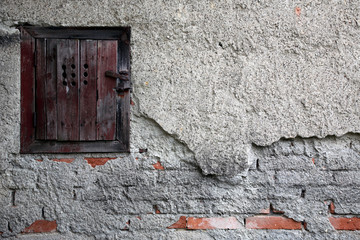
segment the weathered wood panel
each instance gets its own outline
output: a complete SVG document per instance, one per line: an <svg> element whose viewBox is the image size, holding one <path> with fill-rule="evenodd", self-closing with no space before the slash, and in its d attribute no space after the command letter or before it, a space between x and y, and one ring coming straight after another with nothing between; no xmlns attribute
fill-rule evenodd
<svg viewBox="0 0 360 240"><path fill-rule="evenodd" d="M54 39L48 39L46 49L46 91L45 89L46 95L46 139L53 140L57 139L57 92L56 94L57 88L57 46L58 40Z"/></svg>
<svg viewBox="0 0 360 240"><path fill-rule="evenodd" d="M130 141L129 143L130 135L130 90L129 90L117 95L117 134L116 138L121 141L125 146L128 151L130 147ZM119 41L118 54L118 71L127 71L129 75L129 80L131 80L130 57L130 31L124 31ZM121 82L118 79L117 86L125 87L122 85L126 84L130 85L130 81L126 82Z"/></svg>
<svg viewBox="0 0 360 240"><path fill-rule="evenodd" d="M79 98L78 90L79 82L79 40L59 40L57 47L57 105L58 119L57 128L58 134L57 140L62 141L74 141L79 140L79 106L78 102Z"/></svg>
<svg viewBox="0 0 360 240"><path fill-rule="evenodd" d="M127 152L125 146L122 142L118 141L84 141L80 142L58 141L43 141L39 140L32 143L29 153L68 153L73 152L71 153L78 152L95 152L93 153L100 152L110 153L113 152Z"/></svg>
<svg viewBox="0 0 360 240"><path fill-rule="evenodd" d="M130 28L111 29L112 33L103 37L100 32L105 32L106 28L101 28L99 32L93 28L80 30L81 37L93 39L81 40L57 39L55 35L48 39L37 38L37 44L33 37L46 30L45 28L36 33L36 28L27 29L30 33L20 26L22 34L21 51L21 75L22 79L21 86L22 93L21 98L21 153L31 153L90 152L129 152L129 115L130 93L128 89L117 94L115 87L120 89L125 85L123 81L116 80L105 76L106 71L118 72L123 71L130 73ZM67 38L76 38L76 29L65 28L63 34L58 27L55 31L58 38L70 34ZM108 39L109 35L115 41L101 40L97 47L95 39ZM35 108L40 112L35 123ZM85 49L81 56L79 51L80 47ZM37 46L37 58L33 57ZM39 140L34 140L37 133ZM52 29L44 35L51 34ZM39 97L36 101L35 92ZM39 77L37 83L35 74ZM40 125L36 129L34 124ZM90 123L85 122L90 118ZM88 107L93 103L94 107ZM93 126L95 122L95 131Z"/></svg>
<svg viewBox="0 0 360 240"><path fill-rule="evenodd" d="M86 27L47 27L27 26L23 26L33 37L37 38L41 38L70 39L99 39L116 40L120 38L123 32L130 29L127 27L94 27L90 28Z"/></svg>
<svg viewBox="0 0 360 240"><path fill-rule="evenodd" d="M36 107L35 106L36 122L36 139L41 139L41 140L45 139L46 135L46 91L46 39L37 39L36 42L36 75L35 73L36 79L36 95L35 99L36 99L35 103Z"/></svg>
<svg viewBox="0 0 360 240"><path fill-rule="evenodd" d="M20 140L21 148L20 152L24 153L29 151L30 144L34 141L35 137L34 118L34 112L35 108L34 103L35 86L34 69L35 61L34 57L35 47L35 41L24 29L20 28L21 34L21 44L20 42L21 49L21 134Z"/></svg>
<svg viewBox="0 0 360 240"><path fill-rule="evenodd" d="M116 131L116 94L115 90L116 82L113 78L107 77L105 76L105 72L109 70L112 71L117 71L117 41L99 40L98 43L98 60L97 75L98 79L97 84L98 95L97 108L97 140L114 140Z"/></svg>
<svg viewBox="0 0 360 240"><path fill-rule="evenodd" d="M81 43L80 71L80 97L79 101L80 115L80 140L96 140L96 133L97 105L96 93L97 85L96 79L97 75L97 40L82 40Z"/></svg>

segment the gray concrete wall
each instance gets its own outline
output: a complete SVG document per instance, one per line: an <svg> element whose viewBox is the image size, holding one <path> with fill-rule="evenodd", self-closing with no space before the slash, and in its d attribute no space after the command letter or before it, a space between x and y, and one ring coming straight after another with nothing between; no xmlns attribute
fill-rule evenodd
<svg viewBox="0 0 360 240"><path fill-rule="evenodd" d="M360 106L359 37L360 3L356 1L130 1L2 1L0 5L0 99L2 103L0 127L0 231L3 237L17 236L26 239L94 239L142 239L146 238L163 239L232 239L236 238L253 239L265 238L298 239L360 238L359 231L336 231L330 221L331 217L360 219L360 183L358 179L360 162ZM19 33L15 26L23 23L41 26L130 26L132 31L131 45L132 55L132 79L134 86L131 122L131 154L75 154L19 155L20 113L20 60ZM239 224L235 230L182 231L168 228L181 216L200 218L235 217ZM281 216L301 223L301 230L257 230L246 228L246 219L260 214L271 205L283 213L269 212L270 216ZM40 219L57 222L56 232L49 235L20 234L25 228ZM101 166L91 167L85 159L90 158L114 158ZM53 161L53 159L75 159L70 163ZM329 203L335 204L335 211L328 212ZM153 167L158 162L163 166L164 170ZM146 153L139 153L139 149L149 149Z"/></svg>

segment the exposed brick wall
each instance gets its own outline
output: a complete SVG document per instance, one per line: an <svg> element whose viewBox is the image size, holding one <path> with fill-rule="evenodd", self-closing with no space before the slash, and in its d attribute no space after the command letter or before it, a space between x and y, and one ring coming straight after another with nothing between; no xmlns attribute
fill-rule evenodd
<svg viewBox="0 0 360 240"><path fill-rule="evenodd" d="M234 217L219 217L203 218L189 217L181 216L177 222L168 227L170 229L180 229L197 230L204 229L202 230L217 229L237 229L241 228L241 225L239 221Z"/></svg>
<svg viewBox="0 0 360 240"><path fill-rule="evenodd" d="M337 214L337 211L335 211L335 205L332 201L329 206L329 212L331 213L331 217L330 215L329 220L334 229L339 230L349 230L351 231L360 230L360 217L353 217L345 216L342 214Z"/></svg>
<svg viewBox="0 0 360 240"><path fill-rule="evenodd" d="M93 167L94 169L94 167L104 165L107 161L112 160L117 158L102 157L104 158L85 158L85 159L89 165Z"/></svg>
<svg viewBox="0 0 360 240"><path fill-rule="evenodd" d="M17 164L13 168L4 170L1 184L2 194L7 194L6 202L2 202L0 230L3 237L16 236L20 237L51 233L60 238L71 239L75 236L94 236L98 239L114 238L120 239L145 238L176 238L255 239L279 237L298 239L320 237L328 239L355 239L360 237L360 183L357 177L360 172L359 136L348 135L340 138L281 140L268 147L253 147L255 160L246 176L237 176L229 178L203 175L198 168L179 159L179 165L151 156L151 150L133 153L131 158L125 154L91 157L81 155L64 157L46 156L15 160Z"/></svg>
<svg viewBox="0 0 360 240"><path fill-rule="evenodd" d="M37 220L34 222L29 226L25 228L22 232L23 233L44 233L55 232L57 227L57 225L56 221L41 220Z"/></svg>
<svg viewBox="0 0 360 240"><path fill-rule="evenodd" d="M301 222L293 221L295 220L291 219L281 216L254 216L256 217L252 217L246 218L246 228L251 229L283 229L294 230L298 230L302 229L302 227Z"/></svg>

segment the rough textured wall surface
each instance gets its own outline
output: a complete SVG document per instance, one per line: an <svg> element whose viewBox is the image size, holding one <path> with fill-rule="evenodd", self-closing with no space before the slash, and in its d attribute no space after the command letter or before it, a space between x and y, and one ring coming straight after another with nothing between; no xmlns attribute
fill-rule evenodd
<svg viewBox="0 0 360 240"><path fill-rule="evenodd" d="M360 239L359 231L336 231L360 229L360 183L357 177L360 173L359 139L360 123L359 25L360 3L356 1L249 1L110 1L14 1L2 0L0 6L0 97L2 104L0 111L0 231L3 237L17 236L26 239L147 239L185 239L257 239L261 238L280 239ZM134 86L131 126L131 154L71 154L29 155L19 154L20 104L20 64L19 33L15 26L24 23L41 26L131 26L132 78ZM139 149L148 149L146 153L139 153ZM255 228L267 228L279 230L259 230ZM195 231L200 228L213 230Z"/></svg>
<svg viewBox="0 0 360 240"><path fill-rule="evenodd" d="M96 1L3 1L1 8L2 30L17 33L11 26L21 23L37 25L68 26L132 26L132 73L135 86L134 97L138 105L140 114L156 121L167 132L186 144L194 154L205 174L233 174L244 170L252 161L247 157L251 143L267 145L281 138L340 135L350 132L359 132L359 63L360 47L358 43L360 5L358 1L197 1L193 3L185 1L104 1L100 4Z"/></svg>

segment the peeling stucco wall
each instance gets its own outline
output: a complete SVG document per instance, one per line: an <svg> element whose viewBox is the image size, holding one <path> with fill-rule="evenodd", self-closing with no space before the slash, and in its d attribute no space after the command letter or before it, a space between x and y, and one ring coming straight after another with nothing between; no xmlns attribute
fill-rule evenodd
<svg viewBox="0 0 360 240"><path fill-rule="evenodd" d="M166 2L156 1L105 1L100 4L95 1L36 1L4 1L2 5L2 28L17 32L11 27L20 23L59 26L132 26L132 74L135 85L133 97L137 101L139 113L156 121L164 130L189 147L194 153L204 172L208 174L233 174L247 168L250 143L266 146L281 138L340 135L350 132L359 132L359 67L357 63L360 53L360 47L357 43L359 35L359 5L357 1L307 1L303 2L289 1L198 1L194 3L179 1Z"/></svg>
<svg viewBox="0 0 360 240"><path fill-rule="evenodd" d="M279 185L282 191L320 188L324 187L336 197L340 197L337 168L326 169L335 158L355 188L356 195L359 185L354 179L359 172L360 92L360 44L360 3L356 1L282 1L278 0L196 1L100 1L48 1L13 1L3 0L0 5L0 98L2 105L0 112L0 171L1 175L0 200L4 207L0 230L8 236L15 235L36 219L57 219L59 232L71 238L89 236L116 236L116 231L124 226L108 224L112 221L125 223L130 217L137 225L136 214L141 215L153 210L153 205L159 205L166 219L156 218L157 228L170 225L178 214L224 214L215 210L212 204L207 205L190 196L177 199L170 193L179 190L193 194L209 180L217 189L209 199L220 197L223 191L238 185L257 189L260 184L267 193L263 196L253 192L244 197L236 193L233 204L254 199L273 198L269 191ZM131 154L79 154L19 155L20 105L20 54L18 25L24 23L41 26L131 26L131 72L134 85L131 124ZM322 203L330 200L347 207L342 214L356 216L359 200L342 199L337 201L335 197L322 197L305 202L297 192L292 196L281 197L279 206L287 210L286 202L293 198L297 205L305 204L303 209L295 207L285 211L285 215L299 221L311 222L320 216L325 227L309 224L310 232L325 234L332 230ZM260 161L268 161L265 166L288 160L295 165L292 169L252 168ZM115 158L104 165L92 169L84 159L90 157ZM92 220L80 221L83 225L76 227L76 213L91 219L100 214L107 215L98 227ZM158 185L170 194L164 204L161 196L146 194L152 185ZM175 175L164 181L152 165L158 162ZM232 234L219 231L210 234L192 233L200 238L231 238ZM115 184L107 187L100 184L105 175L125 183L116 189ZM224 210L227 215L236 214L239 220L257 212L255 208L248 211L240 212ZM138 186L138 195L155 199L141 199L137 202L137 197L128 195L129 186ZM313 171L320 171L312 181L302 165L315 164ZM150 227L133 227L128 236L135 238L144 228L153 237ZM110 196L122 196L111 202L95 199L100 188L107 201ZM289 141L301 142L298 153L289 146L281 147ZM73 191L77 191L79 185L82 198L73 205ZM18 205L15 211L11 204L13 191L17 192ZM250 238L262 235L242 229L242 236ZM75 158L70 164L54 162L50 159ZM194 173L197 179L193 189L186 186ZM319 207L322 213L310 214L312 203ZM171 232L173 238L183 238L187 233ZM99 204L101 212L89 208L93 203ZM323 163L306 161L321 156ZM345 163L340 161L345 155L332 156L337 152L347 155ZM256 207L268 205L270 200L261 201ZM301 232L292 236L300 238L309 234ZM255 171L260 175L253 179L251 174ZM138 149L147 149L146 153L140 154ZM197 197L207 199L205 192ZM115 209L108 209L106 204L114 205ZM177 174L185 176L179 182ZM336 183L326 181L330 177ZM285 152L273 154L280 149ZM285 160L283 156L294 156ZM181 201L189 203L180 206ZM75 210L74 215L66 215Z"/></svg>

